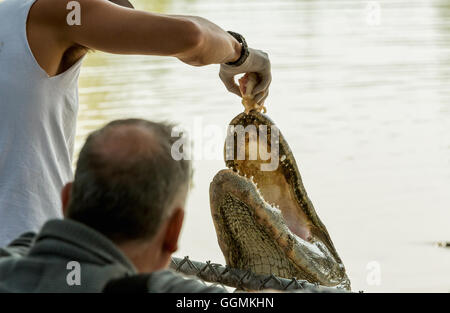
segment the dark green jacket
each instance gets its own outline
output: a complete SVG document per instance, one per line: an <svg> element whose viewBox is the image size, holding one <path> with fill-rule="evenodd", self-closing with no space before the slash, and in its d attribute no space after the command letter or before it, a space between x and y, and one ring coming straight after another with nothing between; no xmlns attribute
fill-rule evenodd
<svg viewBox="0 0 450 313"><path fill-rule="evenodd" d="M137 275L135 267L113 242L98 232L80 223L67 219L62 220L51 220L43 226L39 234L35 235L31 233L24 234L7 247L0 250L0 292L101 292L107 283L115 279ZM153 273L147 276L146 282L149 292L227 292L223 289L216 287L207 287L203 284L195 280L185 278L168 270Z"/></svg>

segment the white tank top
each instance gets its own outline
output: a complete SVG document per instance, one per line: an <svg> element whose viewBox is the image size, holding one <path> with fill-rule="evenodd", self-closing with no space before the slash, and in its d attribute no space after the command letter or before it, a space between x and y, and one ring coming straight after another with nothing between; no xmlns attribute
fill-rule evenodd
<svg viewBox="0 0 450 313"><path fill-rule="evenodd" d="M63 185L71 180L73 175L71 167L78 105L78 95L77 82L81 63L81 59L64 73L50 78L36 61L28 44L26 33L26 22L29 10L35 0L4 0L0 5L0 248L25 231L37 231L43 223L49 219L62 217L62 213L60 196Z"/></svg>

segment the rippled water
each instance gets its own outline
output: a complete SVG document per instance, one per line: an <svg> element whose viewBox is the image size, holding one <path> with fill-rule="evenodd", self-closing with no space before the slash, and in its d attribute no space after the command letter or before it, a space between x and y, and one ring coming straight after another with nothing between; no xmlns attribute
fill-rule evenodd
<svg viewBox="0 0 450 313"><path fill-rule="evenodd" d="M250 46L266 50L270 54L273 66L273 82L267 103L269 116L277 123L291 146L301 170L305 185L346 266L355 290L376 291L450 291L450 250L433 246L433 242L450 239L450 3L446 0L422 1L377 1L370 11L366 1L234 1L203 0L132 1L140 8L159 12L202 15L227 29L238 31L246 36ZM190 67L170 58L133 56L122 56L93 53L85 60L80 81L80 107L77 143L77 151L88 132L113 119L129 117L176 121L202 135L203 143L195 142L199 148L208 145L210 150L221 151L223 142L211 141L213 128L223 129L232 118L242 110L239 98L227 93L218 78L218 65L199 68ZM223 263L224 259L218 246L209 210L208 184L216 172L224 167L223 160L195 160L195 186L190 196L180 249L177 255Z"/></svg>

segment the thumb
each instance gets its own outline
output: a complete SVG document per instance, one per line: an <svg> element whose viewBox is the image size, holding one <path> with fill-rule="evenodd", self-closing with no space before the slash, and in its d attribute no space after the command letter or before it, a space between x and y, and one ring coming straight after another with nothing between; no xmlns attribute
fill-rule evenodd
<svg viewBox="0 0 450 313"><path fill-rule="evenodd" d="M265 74L259 76L262 76L262 80L256 85L252 92L253 97L254 96L266 90L269 86L271 82L271 77L270 73L263 73Z"/></svg>

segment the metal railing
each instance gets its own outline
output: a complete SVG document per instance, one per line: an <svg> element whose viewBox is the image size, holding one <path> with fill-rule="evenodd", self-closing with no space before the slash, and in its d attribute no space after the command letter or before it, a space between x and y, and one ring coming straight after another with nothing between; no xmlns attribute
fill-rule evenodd
<svg viewBox="0 0 450 313"><path fill-rule="evenodd" d="M288 279L279 277L272 275L263 275L252 273L254 272L229 267L207 261L206 263L190 260L187 256L183 258L172 257L172 259L170 267L174 270L183 274L197 277L203 281L235 288L239 290L255 290L270 289L286 291L292 291L296 290L302 292L346 292L346 290L341 288L328 287L310 283L305 280L297 280L296 278Z"/></svg>

